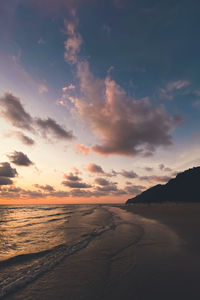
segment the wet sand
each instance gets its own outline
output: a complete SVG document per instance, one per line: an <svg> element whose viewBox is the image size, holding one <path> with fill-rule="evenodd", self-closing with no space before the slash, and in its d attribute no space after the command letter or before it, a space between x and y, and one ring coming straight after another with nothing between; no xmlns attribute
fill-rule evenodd
<svg viewBox="0 0 200 300"><path fill-rule="evenodd" d="M95 238L87 247L67 258L53 269L25 287L5 299L45 300L58 299L78 300L82 299L93 300L108 299L157 300L200 299L200 286L199 282L200 272L200 205L155 204L150 206L144 205L137 205L119 208L108 208L113 214L116 226L112 229ZM90 216L91 222L99 216Z"/></svg>

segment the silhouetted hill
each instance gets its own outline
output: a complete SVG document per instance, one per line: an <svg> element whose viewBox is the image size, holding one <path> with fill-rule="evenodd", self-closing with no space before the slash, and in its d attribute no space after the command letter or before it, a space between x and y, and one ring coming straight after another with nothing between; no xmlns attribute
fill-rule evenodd
<svg viewBox="0 0 200 300"><path fill-rule="evenodd" d="M139 203L151 203L170 202L200 202L200 167L195 167L178 174L175 178L171 179L167 184L163 185L160 184L152 187L133 198L127 200L126 204Z"/></svg>

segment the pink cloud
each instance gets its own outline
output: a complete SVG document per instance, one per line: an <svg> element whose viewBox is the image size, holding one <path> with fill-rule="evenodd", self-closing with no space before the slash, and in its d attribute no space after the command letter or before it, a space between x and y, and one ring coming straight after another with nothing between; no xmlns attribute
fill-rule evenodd
<svg viewBox="0 0 200 300"><path fill-rule="evenodd" d="M104 174L105 173L102 168L102 167L93 163L91 163L87 166L87 170L92 173L99 173Z"/></svg>
<svg viewBox="0 0 200 300"><path fill-rule="evenodd" d="M82 154L87 155L89 154L90 150L88 147L81 144L77 144L76 143L75 148L77 151L78 152Z"/></svg>
<svg viewBox="0 0 200 300"><path fill-rule="evenodd" d="M67 23L68 22L65 22L66 32L68 36L68 37L64 44L65 48L65 52L64 56L65 60L69 63L74 64L78 62L78 53L79 53L82 42L82 38L80 34L76 31L76 24L71 22Z"/></svg>

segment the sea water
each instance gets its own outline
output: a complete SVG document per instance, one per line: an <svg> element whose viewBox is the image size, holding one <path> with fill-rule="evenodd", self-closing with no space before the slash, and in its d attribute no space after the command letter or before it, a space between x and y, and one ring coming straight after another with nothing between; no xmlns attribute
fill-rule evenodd
<svg viewBox="0 0 200 300"><path fill-rule="evenodd" d="M42 276L53 270L59 265L64 266L64 272L66 271L65 261L87 248L88 256L83 255L79 261L78 267L76 268L77 276L80 272L85 273L84 278L91 277L88 281L90 286L89 280L93 281L92 286L97 285L100 291L96 299L100 299L100 294L104 289L108 291L113 284L119 286L123 282L122 277L126 281L126 275L134 269L137 261L135 254L136 248L147 247L156 243L164 248L171 246L174 252L174 245L179 245L178 237L164 225L160 224L153 220L149 220L129 213L119 208L111 206L89 205L19 205L13 206L0 206L0 299L8 295L17 293L26 286ZM83 287L81 282L77 282L76 291L73 286L70 273L66 284L66 276L62 271L57 275L53 275L53 285L57 286L63 282L64 290L63 295L78 293L71 299L81 299L82 295L90 290L83 292ZM37 286L34 293L33 288L31 294L29 289L23 295L8 299L35 299L38 292ZM95 273L91 274L86 270L92 258L91 262L95 267ZM50 291L52 286L50 277L46 278L45 285ZM51 300L52 290L47 298ZM102 280L97 276L102 272ZM106 299L105 294L101 299ZM45 295L38 298L44 299ZM72 263L72 270L69 272L74 272ZM82 263L85 267L80 267ZM96 246L93 245L96 240ZM95 265L100 262L99 266ZM52 299L56 298L52 295Z"/></svg>

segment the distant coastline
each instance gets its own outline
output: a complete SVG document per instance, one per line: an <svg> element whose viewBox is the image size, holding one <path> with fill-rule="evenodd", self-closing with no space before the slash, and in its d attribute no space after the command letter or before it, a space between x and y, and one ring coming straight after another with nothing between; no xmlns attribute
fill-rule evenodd
<svg viewBox="0 0 200 300"><path fill-rule="evenodd" d="M199 202L200 204L200 167L194 167L178 174L175 178L171 179L164 185L159 184L150 188L133 198L128 199L126 202L127 205L137 203L152 203L175 202L190 202L188 203Z"/></svg>

